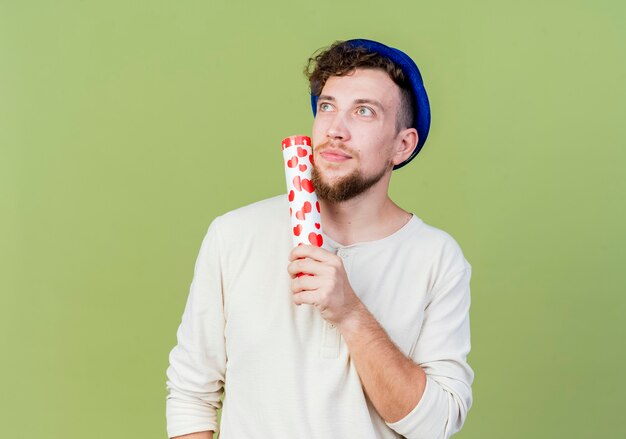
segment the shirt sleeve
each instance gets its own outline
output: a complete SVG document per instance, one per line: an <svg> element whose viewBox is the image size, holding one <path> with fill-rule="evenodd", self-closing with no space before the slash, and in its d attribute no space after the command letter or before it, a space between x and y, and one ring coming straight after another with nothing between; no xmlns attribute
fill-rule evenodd
<svg viewBox="0 0 626 439"><path fill-rule="evenodd" d="M167 372L167 383L168 395L166 401L167 432L169 437L210 430L218 431L217 410L221 408L221 397L223 392L226 361L224 334L224 316L222 280L217 218L211 225L202 243L196 262L188 299L177 334L177 344L171 352L169 358L170 362Z"/></svg>
<svg viewBox="0 0 626 439"><path fill-rule="evenodd" d="M423 326L411 358L423 368L427 375L426 386L421 399L414 409L401 420L386 424L399 434L408 439L426 438L431 439L443 439L448 438L461 429L472 402L471 384L475 375L466 360L470 350L470 331L469 320L471 267L468 263L463 271L452 274L446 279L442 286L432 293L430 301L425 309Z"/></svg>

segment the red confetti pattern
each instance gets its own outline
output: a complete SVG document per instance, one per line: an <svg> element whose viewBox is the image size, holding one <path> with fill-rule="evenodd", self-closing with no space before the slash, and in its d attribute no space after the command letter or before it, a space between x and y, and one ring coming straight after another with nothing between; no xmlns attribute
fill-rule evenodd
<svg viewBox="0 0 626 439"><path fill-rule="evenodd" d="M310 137L298 135L286 138L282 142L282 146L286 177L288 197L290 205L290 213L294 246L303 245L312 245L321 247L324 242L322 233L320 204L316 196L311 178L311 172L313 164L313 158Z"/></svg>

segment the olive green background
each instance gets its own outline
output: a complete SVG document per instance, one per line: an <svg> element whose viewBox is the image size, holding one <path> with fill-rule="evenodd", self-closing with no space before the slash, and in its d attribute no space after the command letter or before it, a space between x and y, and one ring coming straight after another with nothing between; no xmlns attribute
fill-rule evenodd
<svg viewBox="0 0 626 439"><path fill-rule="evenodd" d="M474 405L459 438L626 438L623 410L626 405L625 359L626 264L625 145L622 134L626 112L626 7L624 1L546 1L386 2L362 1L272 2L202 1L0 1L0 378L0 436L10 438L165 438L165 371L188 291L199 246L211 219L228 210L285 191L279 140L293 133L309 134L312 120L302 68L308 55L335 40L358 37L376 39L409 52L421 68L432 103L433 121L430 137L416 161L394 174L390 193L399 204L457 238L473 268L471 365L475 368Z"/></svg>

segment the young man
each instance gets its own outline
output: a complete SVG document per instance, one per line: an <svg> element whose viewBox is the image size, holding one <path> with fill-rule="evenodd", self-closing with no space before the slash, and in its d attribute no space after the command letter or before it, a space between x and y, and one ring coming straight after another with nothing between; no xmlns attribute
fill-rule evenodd
<svg viewBox="0 0 626 439"><path fill-rule="evenodd" d="M390 438L447 438L460 429L471 405L472 370L466 362L470 347L469 317L471 268L453 238L396 205L387 194L392 171L410 162L425 142L430 122L428 101L417 66L403 52L369 40L340 41L310 61L309 75L313 108L314 185L320 201L326 248L303 246L292 249L287 199L284 195L238 209L214 220L203 242L196 265L194 278L168 371L167 421L169 437L211 438L218 427L216 412L226 391L220 427L222 439L259 438L369 439Z"/></svg>

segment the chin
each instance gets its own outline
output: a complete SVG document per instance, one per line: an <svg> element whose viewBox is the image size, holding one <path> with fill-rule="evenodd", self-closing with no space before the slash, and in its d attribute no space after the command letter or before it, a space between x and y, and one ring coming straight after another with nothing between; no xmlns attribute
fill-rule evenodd
<svg viewBox="0 0 626 439"><path fill-rule="evenodd" d="M385 171L370 177L365 177L360 171L356 169L343 175L330 179L314 167L312 177L314 187L319 198L330 202L339 203L352 199L368 190L380 181L386 173Z"/></svg>

